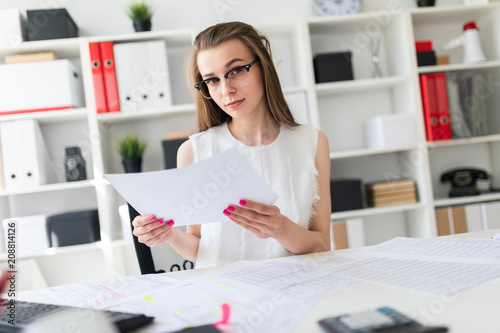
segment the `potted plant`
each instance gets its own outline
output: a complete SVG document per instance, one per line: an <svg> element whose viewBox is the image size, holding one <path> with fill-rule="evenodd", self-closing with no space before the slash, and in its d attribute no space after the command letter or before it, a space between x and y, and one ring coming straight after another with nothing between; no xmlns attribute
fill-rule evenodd
<svg viewBox="0 0 500 333"><path fill-rule="evenodd" d="M132 21L134 28L136 32L145 31L150 31L152 25L151 21L153 14L153 6L144 0L134 0L128 4L127 9L127 14Z"/></svg>
<svg viewBox="0 0 500 333"><path fill-rule="evenodd" d="M435 0L417 0L416 3L417 1L417 6L420 7L434 6L435 4Z"/></svg>
<svg viewBox="0 0 500 333"><path fill-rule="evenodd" d="M126 173L141 172L142 158L143 153L147 145L145 141L141 140L136 136L128 136L118 141L119 147L119 152L122 158L122 163L124 167Z"/></svg>

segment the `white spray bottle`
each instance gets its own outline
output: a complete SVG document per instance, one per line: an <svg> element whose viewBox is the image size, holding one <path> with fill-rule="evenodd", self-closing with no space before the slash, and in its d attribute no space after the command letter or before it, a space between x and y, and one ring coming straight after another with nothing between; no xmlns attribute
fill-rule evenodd
<svg viewBox="0 0 500 333"><path fill-rule="evenodd" d="M443 47L444 51L448 51L455 48L459 46L463 46L463 63L470 63L483 61L487 60L482 50L479 33L478 29L474 21L470 21L465 23L463 27L463 31L462 35L447 42Z"/></svg>

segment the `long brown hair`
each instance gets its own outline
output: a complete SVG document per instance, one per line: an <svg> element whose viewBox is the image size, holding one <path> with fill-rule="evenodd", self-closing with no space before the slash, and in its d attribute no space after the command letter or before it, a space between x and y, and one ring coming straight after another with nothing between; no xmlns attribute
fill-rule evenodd
<svg viewBox="0 0 500 333"><path fill-rule="evenodd" d="M197 62L198 53L203 50L218 46L222 43L231 39L238 39L246 45L255 58L259 59L260 67L262 68L264 88L267 105L272 117L280 124L288 127L292 127L300 125L294 119L283 94L278 76L272 58L271 47L268 38L258 31L252 26L242 22L228 22L217 24L206 29L199 33L195 39L189 61L189 72L191 76L191 87L202 79ZM219 125L229 120L230 116L225 113L213 100L204 98L199 92L192 88L197 111L196 128L196 132L201 132L206 130L211 127Z"/></svg>

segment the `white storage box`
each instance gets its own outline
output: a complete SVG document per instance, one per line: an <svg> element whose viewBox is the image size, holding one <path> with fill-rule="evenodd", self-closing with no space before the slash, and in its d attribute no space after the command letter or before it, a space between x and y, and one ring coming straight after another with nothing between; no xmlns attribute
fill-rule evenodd
<svg viewBox="0 0 500 333"><path fill-rule="evenodd" d="M0 65L0 91L2 91L2 97L0 100L0 114L16 113L63 109L68 109L72 107L84 107L84 102L83 87L81 74L69 60L65 59L60 60L14 64Z"/></svg>
<svg viewBox="0 0 500 333"><path fill-rule="evenodd" d="M27 30L26 19L21 13L18 9L5 9L0 11L0 45L16 46L23 41L27 39Z"/></svg>
<svg viewBox="0 0 500 333"><path fill-rule="evenodd" d="M5 247L7 254L9 249L9 233L15 235L15 242L16 258L20 255L30 255L43 253L43 251L49 248L46 223L46 215L33 215L29 216L11 218L3 220L3 228ZM15 223L15 231L8 229L14 229L8 225L11 223Z"/></svg>
<svg viewBox="0 0 500 333"><path fill-rule="evenodd" d="M385 148L413 144L417 142L416 119L413 114L387 114L383 115L379 115L369 119L366 123L366 133L367 147L372 148Z"/></svg>

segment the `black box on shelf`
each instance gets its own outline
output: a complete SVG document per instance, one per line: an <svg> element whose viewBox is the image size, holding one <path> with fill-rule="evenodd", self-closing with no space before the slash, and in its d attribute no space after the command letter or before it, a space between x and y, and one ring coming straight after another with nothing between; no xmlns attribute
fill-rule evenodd
<svg viewBox="0 0 500 333"><path fill-rule="evenodd" d="M178 167L177 166L177 153L178 149L183 142L189 139L187 137L185 138L162 140L163 155L164 161L164 165L165 169L169 169Z"/></svg>
<svg viewBox="0 0 500 333"><path fill-rule="evenodd" d="M42 40L66 38L79 37L78 27L65 8L61 8L59 9L27 10L28 32L28 41Z"/></svg>
<svg viewBox="0 0 500 333"><path fill-rule="evenodd" d="M427 51L420 51L416 53L417 55L417 62L418 66L432 66L437 65L437 60L436 56L435 51L431 50Z"/></svg>
<svg viewBox="0 0 500 333"><path fill-rule="evenodd" d="M364 208L363 207L362 182L360 179L343 179L339 180L330 180L331 206L332 212L336 212L360 209Z"/></svg>
<svg viewBox="0 0 500 333"><path fill-rule="evenodd" d="M50 247L60 247L74 245L91 243L100 240L100 229L98 212L96 209L90 210L71 212L47 216L47 229Z"/></svg>
<svg viewBox="0 0 500 333"><path fill-rule="evenodd" d="M350 51L344 52L320 54L315 56L313 60L316 83L332 82L336 81L353 80L352 55Z"/></svg>

